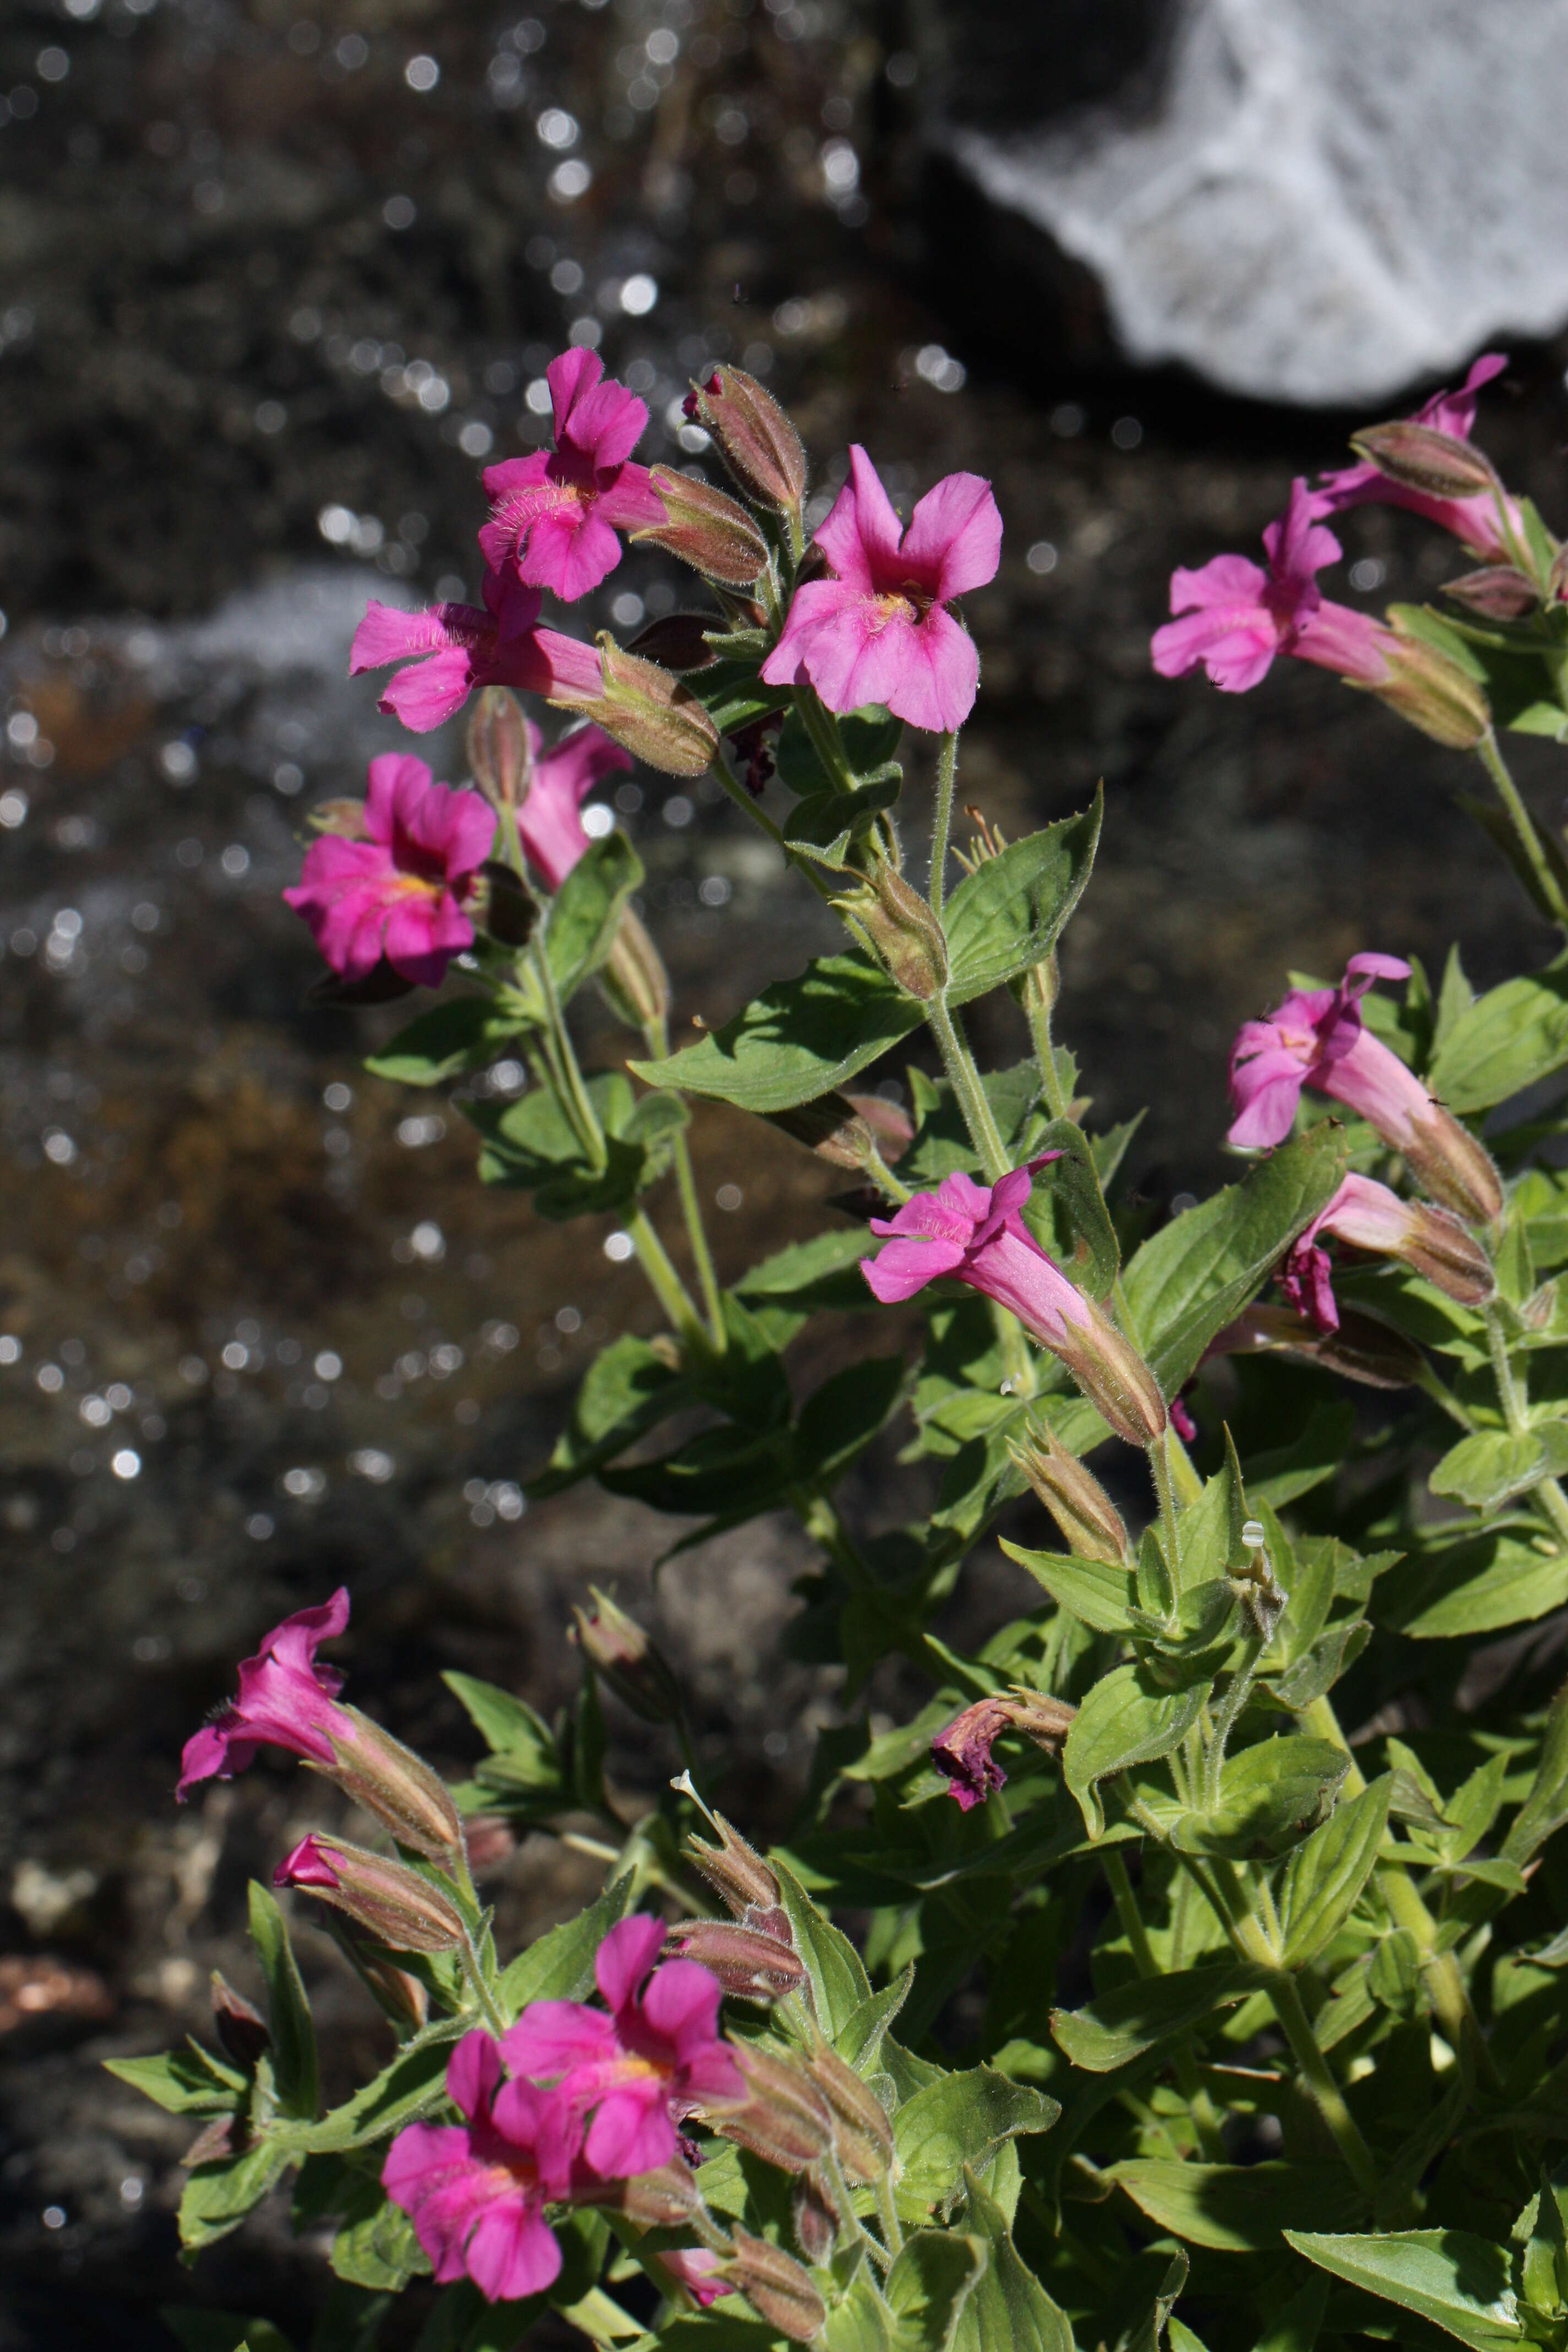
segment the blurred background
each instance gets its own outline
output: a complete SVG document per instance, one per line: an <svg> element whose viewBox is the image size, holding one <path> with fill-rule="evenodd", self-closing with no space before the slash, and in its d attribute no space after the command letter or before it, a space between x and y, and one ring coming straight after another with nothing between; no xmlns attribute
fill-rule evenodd
<svg viewBox="0 0 1568 2352"><path fill-rule="evenodd" d="M278 895L297 872L306 809L362 788L366 758L403 740L345 660L363 603L476 595L482 465L547 437L546 362L568 341L594 346L650 408L644 458L703 465L681 394L717 358L739 361L790 405L812 451L819 520L860 438L902 507L954 467L992 477L1007 526L1000 577L968 606L984 671L960 791L1011 835L1110 793L1102 866L1065 949L1062 1028L1106 1123L1152 1103L1132 1164L1152 1211L1217 1177L1227 1040L1295 964L1327 971L1362 945L1438 958L1454 936L1481 984L1545 944L1451 803L1461 766L1323 674L1286 665L1247 698L1155 680L1146 653L1173 565L1254 543L1296 473L1338 460L1349 427L1458 375L1486 337L1523 328L1480 428L1507 478L1561 521L1568 291L1563 0L1520 0L1478 27L1457 5L1329 0L9 0L0 17L0 2347L170 2347L162 2302L268 2311L304 2346L324 2266L270 2211L186 2277L174 2261L182 2129L101 2074L99 2060L200 2030L212 1965L253 1990L237 1933L245 1881L327 1811L328 1791L268 1763L180 1815L171 1801L179 1748L268 1623L348 1582L353 1696L451 1767L473 1747L437 1675L456 1665L557 1705L576 1679L563 1628L591 1577L647 1617L690 1683L705 1757L737 1756L719 1799L760 1834L783 1831L837 1681L786 1646L804 1539L770 1523L649 1572L678 1527L592 1490L524 1502L576 1379L605 1337L655 1318L601 1225L542 1226L518 1196L479 1191L471 1133L449 1103L367 1081L359 1060L394 1023L309 1004L314 950ZM719 1018L827 943L821 910L721 801L643 773L615 794L677 989L676 1023ZM817 1227L837 1179L771 1131L701 1109L694 1150L725 1274ZM1350 594L1426 596L1465 561L1406 518L1369 509L1344 519ZM534 1839L494 1882L508 1934L532 1934L595 1891L593 1865ZM381 2032L322 1939L300 1927L335 2087L382 2057ZM630 635L689 595L670 564L634 551L574 621ZM998 1554L972 1568L952 1622L973 1642L1021 1602ZM923 1493L885 1452L862 1470L853 1506L871 1526L918 1512ZM613 1770L634 1791L675 1767L653 1733L616 1717ZM978 1025L988 1054L1022 1050L1005 1003ZM904 809L918 843L930 763L915 746ZM1522 745L1520 773L1550 796L1550 753ZM420 748L459 782L458 730Z"/></svg>

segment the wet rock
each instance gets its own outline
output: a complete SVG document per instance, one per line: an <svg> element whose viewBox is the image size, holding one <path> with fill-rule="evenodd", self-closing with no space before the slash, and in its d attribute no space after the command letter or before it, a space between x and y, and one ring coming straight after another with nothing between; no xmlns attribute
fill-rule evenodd
<svg viewBox="0 0 1568 2352"><path fill-rule="evenodd" d="M1035 232L1032 254L1009 242L1008 257L1050 281L1081 341L1102 336L1138 363L1181 362L1226 391L1300 405L1382 402L1420 378L1452 371L1483 341L1506 333L1551 334L1568 318L1568 163L1560 131L1568 76L1566 0L1517 0L1505 12L1455 0L1123 0L1110 9L1049 11L1055 52L1035 56L1026 18L995 0L952 61L952 98L936 142L1008 226ZM1019 125L1019 89L1041 94L1032 121Z"/></svg>

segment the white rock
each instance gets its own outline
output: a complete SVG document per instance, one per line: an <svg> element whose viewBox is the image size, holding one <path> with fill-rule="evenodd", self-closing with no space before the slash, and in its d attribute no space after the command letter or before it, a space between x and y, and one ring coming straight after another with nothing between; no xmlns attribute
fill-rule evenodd
<svg viewBox="0 0 1568 2352"><path fill-rule="evenodd" d="M1568 0L1181 0L1157 104L1133 122L1100 109L1038 130L1003 133L952 124L937 140L992 203L1021 215L1099 279L1120 346L1137 362L1181 362L1228 391L1308 405L1380 402L1422 378L1448 372L1499 334L1549 335L1568 320Z"/></svg>

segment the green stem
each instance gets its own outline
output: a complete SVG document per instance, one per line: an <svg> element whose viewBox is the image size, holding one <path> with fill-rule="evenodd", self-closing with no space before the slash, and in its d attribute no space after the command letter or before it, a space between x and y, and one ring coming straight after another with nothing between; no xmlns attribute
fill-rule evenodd
<svg viewBox="0 0 1568 2352"><path fill-rule="evenodd" d="M1175 1501L1165 1435L1163 1432L1149 1444L1147 1454L1158 1504L1161 1527L1173 1583L1180 1586L1180 1559Z"/></svg>
<svg viewBox="0 0 1568 2352"><path fill-rule="evenodd" d="M1317 2043L1293 1978L1285 1970L1271 1970L1264 1987L1310 2091L1352 2176L1369 2201L1375 2205L1383 2184L1377 2164L1348 2107L1329 2063Z"/></svg>
<svg viewBox="0 0 1568 2352"><path fill-rule="evenodd" d="M1247 1636L1240 1664L1232 1674L1224 1700L1216 1715L1205 1761L1205 1790L1207 1806L1212 1810L1219 1804L1221 1778L1228 1739L1245 1706L1259 1658L1267 1645L1264 1635L1257 1633Z"/></svg>
<svg viewBox="0 0 1568 2352"><path fill-rule="evenodd" d="M925 1019L937 1042L949 1079L989 1181L994 1184L1010 1171L1005 1150L956 1014L946 1003L944 992L927 1002Z"/></svg>
<svg viewBox="0 0 1568 2352"><path fill-rule="evenodd" d="M1229 2161L1221 2133L1220 2118L1202 2081L1190 2042L1184 2038L1173 2049L1173 2061L1178 2084L1186 2099L1204 2155L1212 2162ZM1102 1856L1102 1865L1138 1973L1147 1980L1162 1974L1151 1947L1121 1850L1112 1847Z"/></svg>
<svg viewBox="0 0 1568 2352"><path fill-rule="evenodd" d="M1491 1362L1500 1406L1510 1433L1516 1435L1523 1433L1527 1428L1526 1400L1513 1370L1500 1316L1494 1307L1487 1308L1485 1317Z"/></svg>
<svg viewBox="0 0 1568 2352"><path fill-rule="evenodd" d="M944 900L945 875L956 774L958 731L950 730L940 736L931 860L929 898L932 911L940 922Z"/></svg>
<svg viewBox="0 0 1568 2352"><path fill-rule="evenodd" d="M682 1342L704 1358L711 1353L708 1337L696 1308L658 1234L643 1210L637 1206L628 1217L626 1230L635 1245L643 1272Z"/></svg>
<svg viewBox="0 0 1568 2352"><path fill-rule="evenodd" d="M1486 768L1516 835L1545 907L1562 928L1568 929L1568 904L1549 862L1535 826L1501 754L1494 731L1489 727L1476 744L1477 754Z"/></svg>
<svg viewBox="0 0 1568 2352"><path fill-rule="evenodd" d="M778 848L787 864L802 873L812 889L826 901L832 898L835 887L809 858L803 856L785 838L783 833L734 773L721 747L712 761L712 772L730 798Z"/></svg>
<svg viewBox="0 0 1568 2352"><path fill-rule="evenodd" d="M714 1352L722 1355L727 1344L721 1295L704 1226L689 1150L684 1133L678 1133L674 1139L673 1161L689 1244L692 1253Z"/></svg>
<svg viewBox="0 0 1568 2352"><path fill-rule="evenodd" d="M813 688L804 683L795 687L795 706L813 747L826 772L842 792L853 792L858 781L836 724Z"/></svg>
<svg viewBox="0 0 1568 2352"><path fill-rule="evenodd" d="M870 1591L876 1580L828 1496L800 1487L795 1490L791 1500L804 1528L838 1568L853 1591Z"/></svg>
<svg viewBox="0 0 1568 2352"><path fill-rule="evenodd" d="M564 1020L542 928L535 931L531 958L544 1003L553 1061L558 1065L563 1088L563 1104L595 1169L601 1171L608 1165L608 1152L601 1123L589 1096Z"/></svg>
<svg viewBox="0 0 1568 2352"><path fill-rule="evenodd" d="M896 2255L903 2247L903 2236L890 2175L885 2171L879 2176L875 2184L876 2206L885 2244L891 2254Z"/></svg>
<svg viewBox="0 0 1568 2352"><path fill-rule="evenodd" d="M458 1952L460 1966L487 2024L495 2034L502 2036L509 2029L510 2021L501 2012L488 1984L471 1938L466 1930Z"/></svg>
<svg viewBox="0 0 1568 2352"><path fill-rule="evenodd" d="M1475 1425L1473 1419L1443 1381L1424 1356L1416 1383L1434 1403L1449 1418L1467 1432L1473 1432Z"/></svg>
<svg viewBox="0 0 1568 2352"><path fill-rule="evenodd" d="M1042 1078L1043 1092L1053 1118L1070 1119L1070 1105L1056 1065L1052 1030L1058 975L1054 952L1047 963L1035 967L1025 979L1024 1005Z"/></svg>

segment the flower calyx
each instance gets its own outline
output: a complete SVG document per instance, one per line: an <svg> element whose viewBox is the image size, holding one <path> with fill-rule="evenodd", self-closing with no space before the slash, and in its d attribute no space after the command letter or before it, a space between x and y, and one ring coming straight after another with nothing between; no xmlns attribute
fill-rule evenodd
<svg viewBox="0 0 1568 2352"><path fill-rule="evenodd" d="M527 794L532 772L533 751L524 716L514 694L502 686L487 686L479 691L468 727L466 747L469 769L481 793L496 808L517 808Z"/></svg>
<svg viewBox="0 0 1568 2352"><path fill-rule="evenodd" d="M1106 1490L1082 1462L1065 1448L1048 1425L1028 1423L1026 1436L1008 1444L1010 1456L1053 1518L1070 1554L1117 1565L1128 1564L1131 1556L1125 1525Z"/></svg>
<svg viewBox="0 0 1568 2352"><path fill-rule="evenodd" d="M738 589L749 589L767 569L771 551L759 528L746 509L726 493L661 465L652 469L652 481L668 516L665 524L643 527L631 535L636 542L658 545L712 582Z"/></svg>
<svg viewBox="0 0 1568 2352"><path fill-rule="evenodd" d="M861 930L889 975L905 993L923 1003L932 1002L946 987L950 971L946 940L940 921L930 906L887 859L879 857L867 876L830 901L836 910Z"/></svg>
<svg viewBox="0 0 1568 2352"><path fill-rule="evenodd" d="M799 436L784 411L755 377L737 367L720 364L702 385L694 384L682 404L684 415L709 433L742 493L781 515L799 519L807 484L806 458Z"/></svg>
<svg viewBox="0 0 1568 2352"><path fill-rule="evenodd" d="M719 750L719 733L702 703L665 667L622 649L607 632L597 636L601 677L597 692L573 687L552 698L561 706L583 712L637 757L659 772L689 778L703 773L711 764Z"/></svg>
<svg viewBox="0 0 1568 2352"><path fill-rule="evenodd" d="M574 1606L574 1637L593 1668L632 1712L649 1724L674 1723L682 1716L682 1701L675 1675L643 1626L596 1587L590 1586L593 1612Z"/></svg>
<svg viewBox="0 0 1568 2352"><path fill-rule="evenodd" d="M455 1904L426 1877L405 1864L354 1844L312 1832L304 1837L274 1873L274 1885L310 1893L341 1911L390 1949L435 1955L461 1948L466 1940L465 1922Z"/></svg>

